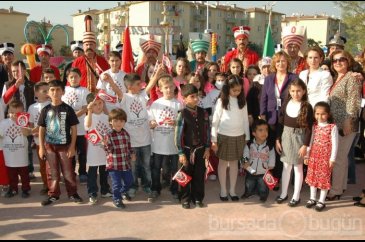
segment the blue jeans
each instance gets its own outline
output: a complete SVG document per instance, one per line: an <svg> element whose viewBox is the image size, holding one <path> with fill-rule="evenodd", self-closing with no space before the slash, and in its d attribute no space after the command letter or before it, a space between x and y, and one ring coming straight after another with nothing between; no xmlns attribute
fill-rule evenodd
<svg viewBox="0 0 365 242"><path fill-rule="evenodd" d="M133 177L132 172L131 170L123 171L110 170L109 173L110 176L112 181L113 199L114 201L119 200L121 199L121 195L129 190L130 187L133 183Z"/></svg>
<svg viewBox="0 0 365 242"><path fill-rule="evenodd" d="M348 178L349 182L354 183L356 183L356 169L355 152L355 147L359 141L360 135L358 132L355 137L348 155L348 160L349 164L348 169Z"/></svg>
<svg viewBox="0 0 365 242"><path fill-rule="evenodd" d="M246 196L250 196L256 194L258 194L260 198L266 200L269 194L269 190L264 181L263 178L264 175L255 175L247 174L245 184L245 194Z"/></svg>
<svg viewBox="0 0 365 242"><path fill-rule="evenodd" d="M151 147L149 144L148 146L140 147L134 147L132 148L134 151L136 155L136 161L132 168L134 179L134 184L131 186L136 189L138 188L138 175L140 175L142 183L143 188L150 188L151 186Z"/></svg>
<svg viewBox="0 0 365 242"><path fill-rule="evenodd" d="M101 194L105 194L109 192L110 192L110 187L108 183L108 173L106 170L106 165L101 165L103 166L89 166L88 175L88 180L87 184L88 192L89 196L97 197L98 190L97 181L97 172L99 168L100 180Z"/></svg>
<svg viewBox="0 0 365 242"><path fill-rule="evenodd" d="M163 169L165 169L169 170L169 180L167 181L171 182L171 185L170 190L172 194L177 194L178 190L178 184L176 181L172 181L171 180L172 176L171 174L174 174L173 175L177 172L178 160L179 159L178 155L166 155L154 154L153 159L151 163L152 181L152 191L157 191L159 194L162 188L160 180L162 166L163 166L164 163L165 165Z"/></svg>

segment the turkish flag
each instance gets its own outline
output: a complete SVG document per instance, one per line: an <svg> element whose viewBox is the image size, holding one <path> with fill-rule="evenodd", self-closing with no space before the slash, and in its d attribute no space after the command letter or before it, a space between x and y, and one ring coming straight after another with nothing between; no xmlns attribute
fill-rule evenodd
<svg viewBox="0 0 365 242"><path fill-rule="evenodd" d="M21 127L27 127L29 123L29 120L30 114L25 112L20 112L16 114L16 124Z"/></svg>
<svg viewBox="0 0 365 242"><path fill-rule="evenodd" d="M172 72L172 66L170 58L165 54L163 54L162 61L162 62L165 66L167 69L170 75Z"/></svg>
<svg viewBox="0 0 365 242"><path fill-rule="evenodd" d="M176 180L176 182L180 183L178 184L182 186L183 187L185 187L192 179L193 178L188 175L183 171L182 172L182 167L174 176L172 179L172 180Z"/></svg>
<svg viewBox="0 0 365 242"><path fill-rule="evenodd" d="M134 61L131 43L130 36L129 28L127 25L124 32L123 50L122 55L122 59L121 70L128 74L134 72Z"/></svg>
<svg viewBox="0 0 365 242"><path fill-rule="evenodd" d="M85 136L87 140L94 144L96 144L100 142L102 138L101 136L96 129L92 129L94 130L89 131Z"/></svg>
<svg viewBox="0 0 365 242"><path fill-rule="evenodd" d="M278 183L278 179L273 176L269 170L267 170L263 178L264 181L267 186L270 190L274 190L273 189L276 185Z"/></svg>
<svg viewBox="0 0 365 242"><path fill-rule="evenodd" d="M98 93L96 97L96 99L100 99L103 100L108 103L113 103L113 104L117 103L117 97L110 95L105 92L105 90L101 89Z"/></svg>

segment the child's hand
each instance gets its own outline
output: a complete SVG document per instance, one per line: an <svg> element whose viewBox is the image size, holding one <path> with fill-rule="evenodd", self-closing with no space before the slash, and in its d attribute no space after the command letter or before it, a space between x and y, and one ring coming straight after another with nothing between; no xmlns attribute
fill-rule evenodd
<svg viewBox="0 0 365 242"><path fill-rule="evenodd" d="M188 164L188 162L185 155L183 154L184 155L179 155L179 161L183 166L187 166Z"/></svg>
<svg viewBox="0 0 365 242"><path fill-rule="evenodd" d="M204 159L209 161L210 155L210 148L206 148L203 156Z"/></svg>
<svg viewBox="0 0 365 242"><path fill-rule="evenodd" d="M153 129L157 127L158 125L156 121L155 120L151 120L153 121L150 121L150 129Z"/></svg>
<svg viewBox="0 0 365 242"><path fill-rule="evenodd" d="M70 158L74 157L76 152L75 151L75 147L71 147L71 145L68 149L67 153L67 157Z"/></svg>
<svg viewBox="0 0 365 242"><path fill-rule="evenodd" d="M24 85L25 80L24 82L24 77L19 77L19 80L18 78L15 84L16 88L19 88L23 83Z"/></svg>
<svg viewBox="0 0 365 242"><path fill-rule="evenodd" d="M175 126L176 122L172 119L167 119L169 120L165 120L164 123L170 126Z"/></svg>
<svg viewBox="0 0 365 242"><path fill-rule="evenodd" d="M211 148L213 151L213 152L217 153L218 149L217 143L215 142L213 142L211 146Z"/></svg>
<svg viewBox="0 0 365 242"><path fill-rule="evenodd" d="M276 140L276 150L280 156L282 153L282 146L279 140Z"/></svg>
<svg viewBox="0 0 365 242"><path fill-rule="evenodd" d="M104 73L102 77L102 80L108 83L114 82L113 81L113 80L111 76L107 73Z"/></svg>
<svg viewBox="0 0 365 242"><path fill-rule="evenodd" d="M330 170L332 171L335 165L335 161L330 161L329 166Z"/></svg>
<svg viewBox="0 0 365 242"><path fill-rule="evenodd" d="M300 149L298 153L298 154L300 158L304 158L306 156L307 152L307 146L303 145Z"/></svg>
<svg viewBox="0 0 365 242"><path fill-rule="evenodd" d="M304 159L304 165L308 165L309 163L309 159L310 158L306 157Z"/></svg>
<svg viewBox="0 0 365 242"><path fill-rule="evenodd" d="M136 154L131 154L131 161L134 162L136 161Z"/></svg>
<svg viewBox="0 0 365 242"><path fill-rule="evenodd" d="M87 105L87 111L91 113L92 113L93 105L94 105L94 101L93 101Z"/></svg>

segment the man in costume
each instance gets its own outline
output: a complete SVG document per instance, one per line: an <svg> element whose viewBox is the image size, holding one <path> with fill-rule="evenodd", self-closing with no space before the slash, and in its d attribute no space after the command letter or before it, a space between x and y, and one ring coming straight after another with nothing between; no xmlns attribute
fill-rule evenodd
<svg viewBox="0 0 365 242"><path fill-rule="evenodd" d="M301 71L305 70L306 66L306 62L304 58L299 55L299 51L300 51L304 40L305 30L306 30L304 26L287 26L283 28L282 37L283 45L287 53L291 58L291 62L290 64L291 68L291 72L299 75Z"/></svg>
<svg viewBox="0 0 365 242"><path fill-rule="evenodd" d="M50 68L54 70L55 75L58 80L60 80L60 73L57 67L52 65L50 65L50 59L53 54L53 49L51 45L41 44L43 45L38 45L36 48L37 54L40 60L40 65L38 65L32 69L30 71L30 81L36 83L42 80L42 75L44 70Z"/></svg>

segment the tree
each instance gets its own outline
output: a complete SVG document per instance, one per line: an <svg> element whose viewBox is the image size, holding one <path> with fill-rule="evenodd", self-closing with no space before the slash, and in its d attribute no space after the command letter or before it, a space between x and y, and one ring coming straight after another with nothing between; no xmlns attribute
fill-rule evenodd
<svg viewBox="0 0 365 242"><path fill-rule="evenodd" d="M60 50L60 54L61 56L65 56L69 57L73 55L72 54L71 50L69 46L63 45Z"/></svg>
<svg viewBox="0 0 365 242"><path fill-rule="evenodd" d="M341 36L345 33L347 38L346 49L351 52L355 52L352 50L357 50L357 45L359 44L364 47L365 43L365 2L357 1L334 1L335 4L341 8L342 12L342 21L346 27L345 32L341 30Z"/></svg>
<svg viewBox="0 0 365 242"><path fill-rule="evenodd" d="M259 56L261 57L263 53L263 47L255 43L250 42L248 46L251 50L255 51L258 55Z"/></svg>
<svg viewBox="0 0 365 242"><path fill-rule="evenodd" d="M309 38L308 41L308 47L321 46L322 43L323 42L319 41L318 42L313 39Z"/></svg>

